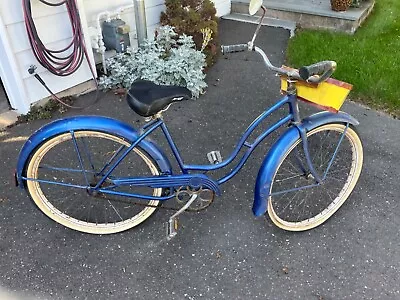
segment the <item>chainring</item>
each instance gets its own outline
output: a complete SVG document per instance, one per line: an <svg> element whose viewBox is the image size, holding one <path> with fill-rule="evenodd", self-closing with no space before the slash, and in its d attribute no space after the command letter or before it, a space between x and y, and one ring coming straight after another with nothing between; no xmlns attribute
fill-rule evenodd
<svg viewBox="0 0 400 300"><path fill-rule="evenodd" d="M201 188L197 189L191 189L190 187L186 187L186 188L181 187L176 193L176 201L181 205L185 205L191 198L194 194L197 194L197 197L195 201L191 204L187 210L188 211L199 211L203 210L209 206L213 201L215 197L215 192L209 189L205 189Z"/></svg>

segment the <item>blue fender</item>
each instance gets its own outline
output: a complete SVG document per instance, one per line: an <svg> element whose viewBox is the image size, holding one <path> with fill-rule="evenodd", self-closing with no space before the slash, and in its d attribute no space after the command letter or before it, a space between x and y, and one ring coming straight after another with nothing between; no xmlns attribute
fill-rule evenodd
<svg viewBox="0 0 400 300"><path fill-rule="evenodd" d="M307 132L325 124L332 123L349 123L353 125L358 125L359 123L355 118L343 112L335 113L325 111L313 115L302 120L302 122L296 126L292 126L285 132L281 136L270 149L261 166L256 180L255 193L253 207L253 212L255 216L260 216L266 214L270 190L274 174L285 153L288 151L292 144L296 142L300 137L299 129L304 128Z"/></svg>
<svg viewBox="0 0 400 300"><path fill-rule="evenodd" d="M128 141L133 142L138 138L139 134L134 128L120 121L110 118L98 116L78 116L74 117L57 120L44 126L35 132L25 143L20 153L17 165L16 176L17 184L23 188L22 179L23 173L30 157L32 152L42 143L46 140L53 137L66 132L80 130L95 130L117 135L124 138ZM147 152L157 164L163 174L172 174L172 168L170 162L161 150L153 143L145 139L139 143L139 146Z"/></svg>

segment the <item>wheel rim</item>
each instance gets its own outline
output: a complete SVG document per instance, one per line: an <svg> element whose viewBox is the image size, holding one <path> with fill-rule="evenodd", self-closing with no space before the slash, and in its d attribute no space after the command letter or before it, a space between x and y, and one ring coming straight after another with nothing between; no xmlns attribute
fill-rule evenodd
<svg viewBox="0 0 400 300"><path fill-rule="evenodd" d="M318 151L311 155L314 165L317 169L318 174L324 173L334 152L331 145L334 144L335 148L344 130L346 131L344 138L337 152L335 161L332 163L323 185L270 197L268 203L268 213L271 219L277 226L290 231L299 231L311 229L321 224L334 214L346 200L350 194L358 180L361 171L363 158L361 141L353 129L349 128L346 130L346 126L339 124L329 124L312 130L308 134L310 145L310 152L312 151L313 143L318 143L316 137L319 137L321 133L331 133L325 137L325 144L320 142ZM271 187L271 193L279 192L279 188L282 190L293 188L299 188L316 182L312 177L307 177L307 172L303 172L302 168L295 165L306 165L305 160L305 156L301 157L301 152L296 150L300 147L303 154L301 140L298 140L287 152L279 166L274 176L273 183ZM292 180L297 186L286 187L280 186L278 180L284 181L279 176L282 169L287 173L288 164L298 170L296 174L291 174L287 178L291 179L286 181L289 186ZM346 153L351 150L351 160L346 161ZM338 141L335 143L329 143L334 137ZM330 153L330 156L319 155L322 153ZM318 158L325 163L318 163ZM302 213L307 217L299 217ZM342 163L347 167L341 168ZM320 196L325 193L325 198ZM316 208L319 205L321 209ZM288 215L293 214L293 217Z"/></svg>
<svg viewBox="0 0 400 300"><path fill-rule="evenodd" d="M137 206L134 207L131 201L127 201L120 197L108 197L108 199L94 198L86 194L86 190L70 188L71 194L66 193L65 200L63 195L54 190L60 187L52 184L45 184L34 181L28 180L27 183L28 190L34 202L48 217L65 226L83 232L99 234L108 234L123 231L138 225L152 215L156 209L155 207L140 207L138 212L136 213ZM89 131L80 131L74 133L74 137L77 141L77 145L87 149L88 147L99 148L96 153L87 155L87 164L94 165L94 156L107 159L115 153L115 150L108 151L115 145L125 148L131 146L128 142L118 137L106 133ZM27 177L34 179L43 179L38 176L43 176L42 171L49 167L40 167L41 163L54 162L53 156L59 158L58 147L65 142L69 143L69 151L73 151L73 139L71 133L65 133L46 142L40 146L33 156L27 168ZM147 171L152 175L159 175L158 169L152 161L139 149L135 148L130 152L141 159L140 168L147 167ZM50 176L62 182L69 180L68 184L74 184L74 178L76 171L69 171L67 179L58 178L60 174L64 175L65 170L54 170L54 168L59 168L59 165L50 170ZM93 143L90 147L88 141L85 140L89 138L100 139L104 144ZM156 196L161 196L162 189L151 189L151 195ZM152 200L146 203L151 206L157 206L160 201ZM48 194L56 195L60 197L55 205L55 200L49 198ZM82 208L88 210L85 220L77 215L83 215ZM97 214L104 214L105 222L99 222ZM115 172L124 165L125 159L117 168ZM78 207L73 207L73 202L80 203ZM71 203L67 203L66 197L70 198ZM64 203L70 206L61 208ZM137 164L138 158L131 164ZM79 140L86 141L79 145ZM76 216L71 216L73 209ZM79 200L84 197L87 197L82 201ZM104 211L100 212L102 206ZM75 161L75 165L80 164ZM135 169L139 169L138 164ZM68 157L65 162L68 163ZM42 188L43 185L48 188ZM57 173L57 177L53 174ZM82 174L78 176L84 177ZM87 168L85 163L84 168ZM95 166L92 173L94 173Z"/></svg>

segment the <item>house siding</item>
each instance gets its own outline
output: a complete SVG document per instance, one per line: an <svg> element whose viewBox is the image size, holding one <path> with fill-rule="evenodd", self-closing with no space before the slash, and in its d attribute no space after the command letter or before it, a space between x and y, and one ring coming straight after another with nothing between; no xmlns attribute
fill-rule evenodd
<svg viewBox="0 0 400 300"><path fill-rule="evenodd" d="M217 11L216 15L219 17L230 14L231 12L231 0L212 0L215 6Z"/></svg>
<svg viewBox="0 0 400 300"><path fill-rule="evenodd" d="M24 101L28 103L25 107L49 96L48 92L37 81L34 77L27 72L28 67L33 64L38 67L37 72L45 81L53 91L57 93L87 81L91 79L91 75L90 70L87 64L83 64L81 68L72 76L66 77L61 80L40 66L33 54L26 32L21 1L9 0L0 0L0 14L6 29L7 36L17 67L16 72L22 83L27 99L19 99L18 103ZM69 25L69 18L65 6L59 7L49 7L37 1L32 1L32 7L33 15L38 32L46 46L51 49L58 49L67 46L71 41L72 35L72 31ZM25 109L18 107L12 107L22 113L26 113Z"/></svg>
<svg viewBox="0 0 400 300"><path fill-rule="evenodd" d="M20 99L16 102L24 105L13 104L13 108L25 114L29 105L49 96L48 92L37 81L34 77L27 72L30 65L34 64L38 67L37 72L55 93L60 92L85 82L91 79L90 69L87 63L83 63L79 70L72 76L65 77L61 80L39 65L32 52L26 32L21 1L11 0L0 0L0 16L3 22L6 34L2 38L6 38L11 46L11 51L17 67L15 71L22 84L27 99ZM71 41L72 33L67 12L65 6L57 7L50 7L35 0L31 1L34 20L39 34L48 48L59 49L68 45ZM90 38L88 32L90 26L96 27L96 20L99 13L105 11L114 11L120 7L131 5L134 0L77 0L81 14L82 24L87 45L90 45ZM160 13L165 10L164 0L145 0L148 31L148 36L152 35L159 24ZM132 46L136 46L134 13L133 8L122 13L121 17L131 27ZM218 17L230 13L230 0L213 0L216 6ZM91 61L94 61L93 52L89 51Z"/></svg>

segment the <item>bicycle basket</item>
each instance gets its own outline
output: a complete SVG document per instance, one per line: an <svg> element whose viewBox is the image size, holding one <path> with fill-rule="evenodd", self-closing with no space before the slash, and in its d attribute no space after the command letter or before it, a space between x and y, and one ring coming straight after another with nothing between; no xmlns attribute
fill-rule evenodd
<svg viewBox="0 0 400 300"><path fill-rule="evenodd" d="M344 82L331 78L319 84L313 84L302 81L299 81L295 83L297 90L297 96L302 100L309 103L317 106L322 109L337 113L347 97L353 86L351 84ZM281 90L283 93L287 91L287 78L282 76L281 77Z"/></svg>

